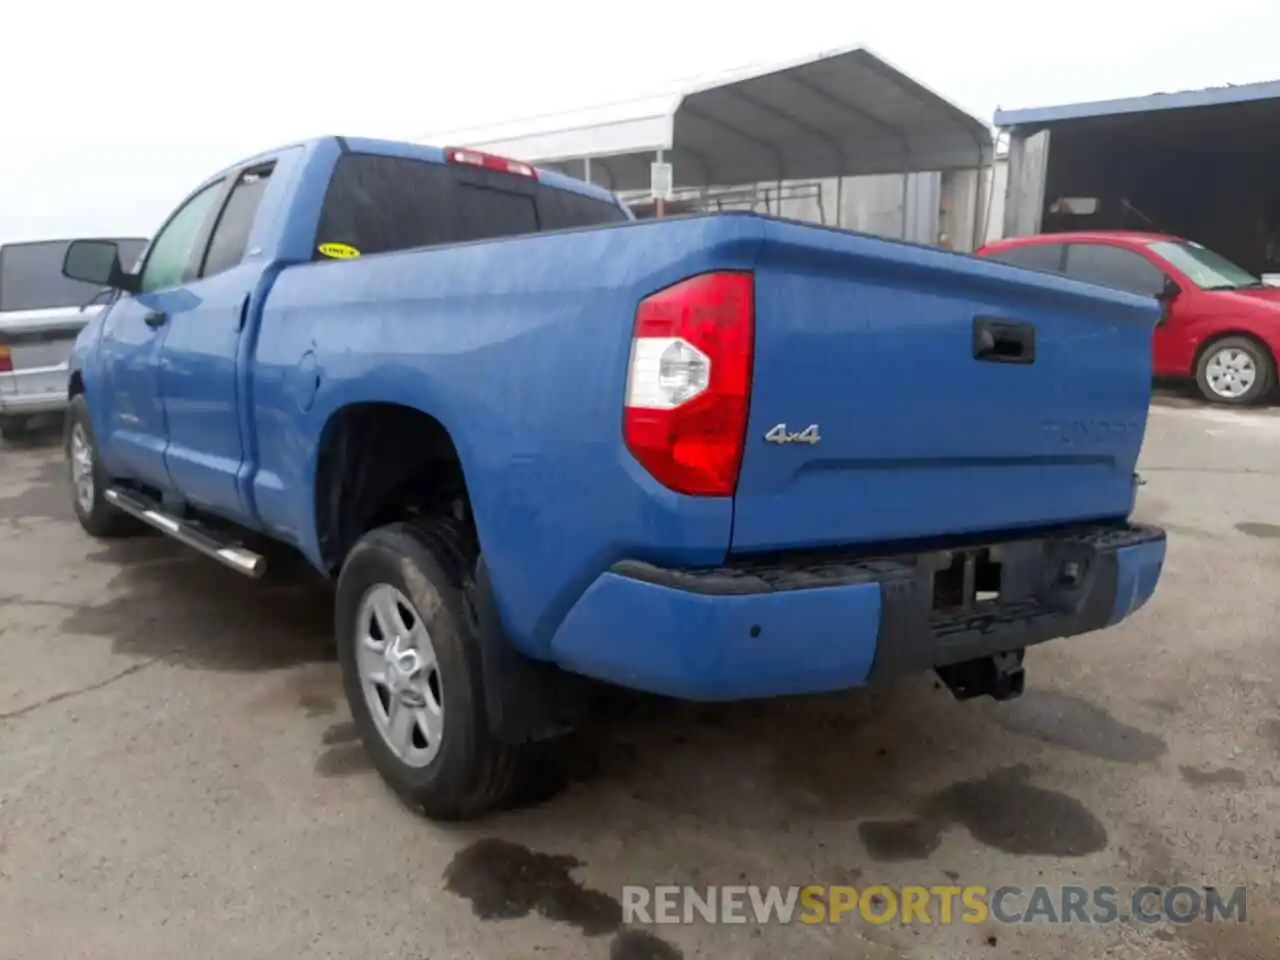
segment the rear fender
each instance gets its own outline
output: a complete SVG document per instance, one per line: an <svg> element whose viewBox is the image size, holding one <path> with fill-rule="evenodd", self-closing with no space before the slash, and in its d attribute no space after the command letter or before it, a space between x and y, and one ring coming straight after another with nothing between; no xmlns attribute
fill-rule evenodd
<svg viewBox="0 0 1280 960"><path fill-rule="evenodd" d="M759 249L764 221L747 215L682 219L552 233L289 267L279 275L264 310L254 363L253 410L262 466L253 492L262 519L278 535L296 540L313 559L319 556L313 498L320 439L331 414L349 403L389 401L429 413L447 428L461 459L476 528L492 580L495 601L513 645L532 657L548 658L555 629L589 584L614 562L626 558L691 565L721 562L728 546L733 506L726 498L682 498L655 482L625 449L620 427L635 306L642 298L685 277L715 269L749 269Z"/></svg>
<svg viewBox="0 0 1280 960"><path fill-rule="evenodd" d="M460 461L469 496L474 498L475 492L471 484L475 454L468 440L473 434L467 417L452 409L446 398L437 395L430 380L417 371L383 368L351 381L334 383L329 389L320 389L309 418L312 429L305 466L300 471L310 495L307 499L308 513L301 528L304 532L301 545L306 556L320 569L325 567L315 519L319 505L316 496L320 467L320 455L332 427L344 410L361 404L390 404L418 411L438 421L451 438ZM477 533L483 548L484 534L477 516Z"/></svg>
<svg viewBox="0 0 1280 960"><path fill-rule="evenodd" d="M585 694L581 684L548 663L526 656L515 647L505 626L483 551L484 535L477 515L477 534L481 543L481 555L475 569L467 571L463 586L475 641L479 647L484 678L486 716L493 734L508 743L545 739L565 732L574 726ZM324 420L308 468L311 479L311 507L313 518L307 552L311 562L322 569L329 567L328 558L322 557L318 534L320 511L326 507L319 500L320 451L324 449L338 418L354 404L391 404L430 416L445 429L458 454L469 499L474 496L467 464L475 461L471 450L464 451L463 434L449 428L448 422L422 408L420 388L410 393L393 388L375 393L352 393L362 399L334 405Z"/></svg>

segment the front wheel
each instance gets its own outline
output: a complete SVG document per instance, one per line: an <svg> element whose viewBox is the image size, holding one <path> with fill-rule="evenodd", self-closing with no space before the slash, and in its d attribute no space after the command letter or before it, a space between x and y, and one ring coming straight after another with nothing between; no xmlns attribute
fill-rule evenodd
<svg viewBox="0 0 1280 960"><path fill-rule="evenodd" d="M140 522L105 501L104 494L109 482L102 469L89 412L82 394L71 398L67 413L65 442L74 510L83 529L93 536L104 539L131 536L145 532L147 528Z"/></svg>
<svg viewBox="0 0 1280 960"><path fill-rule="evenodd" d="M1197 386L1204 397L1211 402L1236 406L1248 406L1261 402L1270 391L1275 382L1275 364L1269 352L1257 341L1245 336L1230 336L1210 343L1202 352L1195 371Z"/></svg>
<svg viewBox="0 0 1280 960"><path fill-rule="evenodd" d="M505 804L527 785L536 745L517 746L500 743L491 735L484 707L483 675L474 619L468 613L464 589L465 564L446 532L424 523L397 523L369 532L352 549L339 576L336 601L336 638L346 697L362 741L381 777L409 804L436 820L467 820Z"/></svg>

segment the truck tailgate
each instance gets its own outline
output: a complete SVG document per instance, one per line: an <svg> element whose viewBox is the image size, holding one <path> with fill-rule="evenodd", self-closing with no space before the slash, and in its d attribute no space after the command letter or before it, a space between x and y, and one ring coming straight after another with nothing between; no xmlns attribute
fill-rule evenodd
<svg viewBox="0 0 1280 960"><path fill-rule="evenodd" d="M755 271L755 340L750 415L735 505L732 550L741 553L840 544L886 542L1126 516L1132 507L1134 470L1144 434L1151 382L1151 340L1158 309L1153 301L955 254L791 223L769 223Z"/></svg>

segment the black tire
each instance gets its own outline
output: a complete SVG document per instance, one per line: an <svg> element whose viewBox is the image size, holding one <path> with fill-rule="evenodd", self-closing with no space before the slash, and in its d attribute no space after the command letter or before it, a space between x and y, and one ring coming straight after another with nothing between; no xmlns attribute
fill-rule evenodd
<svg viewBox="0 0 1280 960"><path fill-rule="evenodd" d="M512 745L499 742L491 734L484 704L483 674L475 618L471 617L464 583L471 566L455 535L455 522L444 520L435 522L396 523L373 530L358 541L346 559L338 580L335 613L337 650L347 700L363 745L381 776L406 803L436 821L468 820L511 804L525 794L543 751L538 744ZM356 662L360 606L367 592L379 583L394 586L413 604L428 629L437 659L444 719L440 750L428 764L418 768L403 762L383 739L366 699Z"/></svg>
<svg viewBox="0 0 1280 960"><path fill-rule="evenodd" d="M102 496L112 481L102 470L91 419L83 395L72 396L66 415L64 445L68 466L68 477L74 512L83 529L94 537L108 539L135 536L148 531L144 524L107 503ZM93 489L92 508L86 511L76 493L72 462L72 437L77 427L83 431L92 459Z"/></svg>
<svg viewBox="0 0 1280 960"><path fill-rule="evenodd" d="M1262 402L1271 392L1276 382L1276 369L1274 360L1266 347L1256 340L1247 336L1229 336L1211 342L1202 349L1196 365L1195 378L1198 389L1204 398L1213 403L1231 406L1250 406ZM1223 350L1238 350L1248 355L1257 370L1257 376L1248 390L1236 397L1224 396L1214 391L1209 379L1208 369L1211 359Z"/></svg>

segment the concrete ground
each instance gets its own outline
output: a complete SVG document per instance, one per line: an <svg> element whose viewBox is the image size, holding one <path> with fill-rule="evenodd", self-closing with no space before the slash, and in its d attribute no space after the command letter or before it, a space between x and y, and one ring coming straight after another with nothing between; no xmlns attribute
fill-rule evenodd
<svg viewBox="0 0 1280 960"><path fill-rule="evenodd" d="M542 805L463 827L437 827L404 810L370 770L352 731L328 647L329 598L310 588L269 588L244 580L158 537L103 545L84 536L72 518L56 436L0 450L0 956L7 960L271 957L506 958L991 958L1149 957L1272 960L1280 955L1280 914L1275 904L1280 788L1280 415L1223 413L1176 401L1154 406L1144 456L1140 516L1170 530L1170 554L1155 601L1120 628L1031 651L1027 695L1011 704L957 703L928 677L840 697L715 709L668 709L599 723L569 746L572 785ZM870 925L670 926L620 930L618 901L623 884L951 884L1248 885L1248 923L1137 926Z"/></svg>

